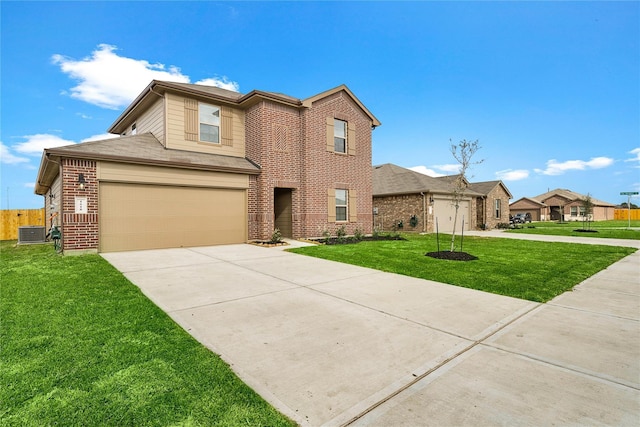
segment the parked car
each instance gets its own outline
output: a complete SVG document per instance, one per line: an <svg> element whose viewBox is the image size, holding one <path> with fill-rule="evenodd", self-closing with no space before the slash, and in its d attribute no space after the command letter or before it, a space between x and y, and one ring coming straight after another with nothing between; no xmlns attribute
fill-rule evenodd
<svg viewBox="0 0 640 427"><path fill-rule="evenodd" d="M531 223L531 214L529 213L519 213L512 217L511 222L515 224L518 223L524 223L528 222Z"/></svg>

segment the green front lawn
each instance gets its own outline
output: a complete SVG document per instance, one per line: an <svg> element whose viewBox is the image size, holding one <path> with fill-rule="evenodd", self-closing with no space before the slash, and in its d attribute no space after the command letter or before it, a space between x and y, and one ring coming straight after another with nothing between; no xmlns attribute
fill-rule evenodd
<svg viewBox="0 0 640 427"><path fill-rule="evenodd" d="M345 245L322 245L292 249L291 252L362 266L384 271L461 286L538 302L545 302L570 289L587 278L636 250L632 248L564 243L556 243L480 237L465 237L463 250L479 258L473 261L450 261L427 257L424 253L437 251L436 235L425 235L405 234L406 241L376 241ZM450 237L442 234L440 250L448 250Z"/></svg>
<svg viewBox="0 0 640 427"><path fill-rule="evenodd" d="M98 255L67 257L57 255L51 245L16 246L14 242L0 242L1 297L0 302L0 426L58 425L65 426L158 426L179 425L186 426L209 425L232 426L295 426L235 376L227 364L191 337L150 301L132 284Z"/></svg>
<svg viewBox="0 0 640 427"><path fill-rule="evenodd" d="M608 221L602 221L592 222L588 225L579 221L560 223L548 221L523 224L518 224L524 228L506 230L512 233L555 235L583 237L610 238L640 240L640 221L636 220L631 220L631 229L628 228L629 223L625 220L612 220ZM587 228L598 232L577 232L573 230Z"/></svg>

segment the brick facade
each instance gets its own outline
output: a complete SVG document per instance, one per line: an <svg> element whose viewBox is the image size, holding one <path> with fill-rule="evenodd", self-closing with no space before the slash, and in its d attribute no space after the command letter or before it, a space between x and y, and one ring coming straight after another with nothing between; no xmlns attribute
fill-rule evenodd
<svg viewBox="0 0 640 427"><path fill-rule="evenodd" d="M407 231L426 232L430 233L434 231L433 221L433 211L429 212L428 206L429 200L429 194L425 194L424 202L422 194L416 193L417 194L396 195L373 198L374 214L374 226L377 231L390 231L397 229L397 225L401 220L403 224L401 231ZM418 221L414 228L411 224L411 216L415 216Z"/></svg>
<svg viewBox="0 0 640 427"><path fill-rule="evenodd" d="M97 252L99 247L98 236L98 185L95 161L75 159L62 159L61 165L62 173L61 209L59 223L62 227L62 247L65 254L74 253ZM76 213L76 204L77 198L86 199L86 205L87 213ZM79 174L83 174L86 182L84 189L80 189L78 183Z"/></svg>
<svg viewBox="0 0 640 427"><path fill-rule="evenodd" d="M498 223L509 223L510 208L509 203L509 196L501 185L496 185L486 196L486 198L477 198L477 202L478 206L477 211L479 216L478 219L478 227L482 227L483 222L487 230L497 228ZM496 210L496 200L500 200L500 212L498 217ZM484 217L481 215L484 210Z"/></svg>
<svg viewBox="0 0 640 427"><path fill-rule="evenodd" d="M364 233L372 233L371 121L353 100L344 92L338 92L314 102L311 107L300 110L264 100L245 111L245 126L247 157L262 168L261 174L251 182L248 194L249 206L249 239L269 239L274 229L274 188L291 188L292 202L292 237L296 238L321 236L325 230L333 234L343 225L347 234L353 234L357 228ZM327 150L327 117L348 121L348 127L355 129L355 141L347 141L355 146L355 154L338 153ZM345 222L329 222L328 189L346 189L355 200L358 219L350 218Z"/></svg>

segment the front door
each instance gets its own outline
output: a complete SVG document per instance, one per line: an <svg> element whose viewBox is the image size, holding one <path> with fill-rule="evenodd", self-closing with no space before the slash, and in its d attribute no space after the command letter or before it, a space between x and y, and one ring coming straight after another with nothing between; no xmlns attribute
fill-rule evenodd
<svg viewBox="0 0 640 427"><path fill-rule="evenodd" d="M274 226L279 229L283 237L293 237L292 228L292 189L276 188L274 190Z"/></svg>

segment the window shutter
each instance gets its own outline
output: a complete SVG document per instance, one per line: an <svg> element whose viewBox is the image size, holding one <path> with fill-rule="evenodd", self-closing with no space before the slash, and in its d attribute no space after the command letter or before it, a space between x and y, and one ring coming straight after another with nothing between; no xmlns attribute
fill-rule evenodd
<svg viewBox="0 0 640 427"><path fill-rule="evenodd" d="M335 193L335 189L330 188L329 190L328 188L328 222L336 222L336 214Z"/></svg>
<svg viewBox="0 0 640 427"><path fill-rule="evenodd" d="M357 222L358 218L357 217L357 206L356 208L357 203L356 190L349 190L348 193L348 199L349 221L352 222Z"/></svg>
<svg viewBox="0 0 640 427"><path fill-rule="evenodd" d="M199 125L198 116L198 106L197 101L190 99L184 99L184 116L185 136L185 140L194 141L198 141L198 129Z"/></svg>
<svg viewBox="0 0 640 427"><path fill-rule="evenodd" d="M347 140L348 154L351 155L356 155L356 134L355 123L354 125L353 122L349 123L348 122L348 126L347 133L348 131Z"/></svg>
<svg viewBox="0 0 640 427"><path fill-rule="evenodd" d="M231 108L222 106L221 109L221 130L220 128L221 136L221 144L225 146L233 146L233 113Z"/></svg>
<svg viewBox="0 0 640 427"><path fill-rule="evenodd" d="M332 117L327 117L326 120L326 147L327 151L333 152L334 150L334 118ZM335 212L334 215L335 217Z"/></svg>

